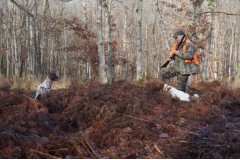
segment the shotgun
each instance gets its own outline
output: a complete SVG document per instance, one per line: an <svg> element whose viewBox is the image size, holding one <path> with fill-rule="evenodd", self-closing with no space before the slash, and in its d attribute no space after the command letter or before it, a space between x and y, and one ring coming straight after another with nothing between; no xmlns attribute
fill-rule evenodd
<svg viewBox="0 0 240 160"><path fill-rule="evenodd" d="M173 56L171 56L170 59L169 59L160 67L163 68L167 67L170 62L171 61L175 59L175 57ZM180 46L181 45L183 40L185 37L185 36L184 34L181 40L178 44L175 50L178 50Z"/></svg>

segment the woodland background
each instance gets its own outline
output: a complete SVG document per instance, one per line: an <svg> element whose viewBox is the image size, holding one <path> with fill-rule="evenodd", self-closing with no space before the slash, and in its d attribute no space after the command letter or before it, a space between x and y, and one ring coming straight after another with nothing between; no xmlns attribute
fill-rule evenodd
<svg viewBox="0 0 240 160"><path fill-rule="evenodd" d="M0 158L11 159L17 158L22 159L57 158L78 159L82 158L101 159L155 158L186 159L236 159L240 157L240 88L238 84L240 75L239 69L240 29L240 0L234 0L0 0ZM160 67L169 56L169 50L174 40L171 37L175 28L182 28L196 45L198 57L201 61L200 65L201 73L191 76L192 83L187 92L191 95L196 93L200 96L196 101L186 102L173 98L170 93L162 90L162 84L157 80L160 72ZM60 80L54 83L53 90L35 101L36 87L51 71L60 75ZM174 79L167 84L174 86Z"/></svg>
<svg viewBox="0 0 240 160"><path fill-rule="evenodd" d="M0 77L4 78L15 77L44 78L49 72L55 72L64 78L69 77L74 77L83 80L95 79L102 83L110 83L114 80L122 79L126 80L157 79L160 70L160 66L168 57L169 48L173 42L171 36L175 28L182 28L197 47L197 54L201 61L200 66L201 71L200 74L194 75L191 79L207 81L214 80L235 82L239 80L240 74L239 70L240 64L239 58L240 40L239 24L240 22L240 0L0 0Z"/></svg>

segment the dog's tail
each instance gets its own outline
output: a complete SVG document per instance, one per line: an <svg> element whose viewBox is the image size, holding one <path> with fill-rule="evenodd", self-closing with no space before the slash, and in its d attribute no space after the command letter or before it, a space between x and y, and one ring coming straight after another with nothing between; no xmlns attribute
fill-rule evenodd
<svg viewBox="0 0 240 160"><path fill-rule="evenodd" d="M199 97L199 95L197 94L192 95L194 96L190 96L191 101L196 101Z"/></svg>
<svg viewBox="0 0 240 160"><path fill-rule="evenodd" d="M194 94L193 97L197 99L199 98L199 95L198 94Z"/></svg>
<svg viewBox="0 0 240 160"><path fill-rule="evenodd" d="M39 91L37 91L35 96L35 100L37 100L40 95Z"/></svg>

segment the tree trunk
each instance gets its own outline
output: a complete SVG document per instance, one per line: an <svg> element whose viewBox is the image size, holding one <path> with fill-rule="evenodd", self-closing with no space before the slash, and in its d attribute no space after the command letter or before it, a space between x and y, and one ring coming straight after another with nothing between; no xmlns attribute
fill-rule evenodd
<svg viewBox="0 0 240 160"><path fill-rule="evenodd" d="M1 49L0 52L4 52L3 50L4 48L4 32L2 32L0 34L0 45ZM3 57L4 53L2 53L0 56L0 79L2 77L3 65ZM3 29L3 11L1 7L0 9L0 30L2 31ZM1 5L3 5L2 3Z"/></svg>
<svg viewBox="0 0 240 160"><path fill-rule="evenodd" d="M100 83L104 84L107 83L106 70L105 58L103 42L102 27L102 0L97 0L97 33L98 45L98 49L99 65L99 79Z"/></svg>
<svg viewBox="0 0 240 160"><path fill-rule="evenodd" d="M212 13L210 16L210 24L207 34L207 43L206 47L205 56L202 68L202 77L203 81L206 81L208 77L208 73L209 61L210 52L211 48L212 38L213 25L212 27L214 20L214 16ZM208 5L209 11L214 11L213 4L212 6L212 1L208 1Z"/></svg>
<svg viewBox="0 0 240 160"><path fill-rule="evenodd" d="M207 77L208 73L209 59L209 57L211 46L212 30L212 25L208 31L207 36L207 43L206 47L205 56L202 69L202 77L203 81L206 81L208 76Z"/></svg>
<svg viewBox="0 0 240 160"><path fill-rule="evenodd" d="M88 22L87 11L86 0L83 0L84 16L84 28L87 29L88 29Z"/></svg>
<svg viewBox="0 0 240 160"><path fill-rule="evenodd" d="M126 58L127 60L128 58L128 54L129 54L127 50L128 50L127 39L127 12L125 8L124 15L124 21L123 30L122 45L122 56ZM121 63L122 69L122 70L121 74L123 79L125 80L127 79L128 71L128 64L127 62L123 62ZM125 6L125 1L123 2L124 4Z"/></svg>
<svg viewBox="0 0 240 160"><path fill-rule="evenodd" d="M112 39L111 22L111 16L110 12L111 13L110 9L111 5L111 1L110 0L108 5L106 1L107 0L104 0L103 7L105 8L106 18L106 39L108 46L107 52L108 54L108 61L107 59L108 65L108 83L111 84L112 84L114 72L113 64L112 59L113 61L113 54Z"/></svg>
<svg viewBox="0 0 240 160"><path fill-rule="evenodd" d="M163 17L161 12L161 8L159 6L158 0L155 0L156 12L157 10L159 23L160 24L162 28L163 36L165 44L166 47L168 52L170 52L170 47L168 39L167 32L165 26Z"/></svg>
<svg viewBox="0 0 240 160"><path fill-rule="evenodd" d="M138 5L136 10L137 18L137 46L136 63L136 80L138 81L142 79L142 12L143 4L143 0L138 0Z"/></svg>
<svg viewBox="0 0 240 160"><path fill-rule="evenodd" d="M195 30L196 31L192 33L193 39L196 43L197 42L199 38L198 33L199 33L198 31L198 27L200 22L200 18L201 14L200 15L201 10L201 6L204 0L192 0L191 3L192 1L194 11L193 12L193 25Z"/></svg>
<svg viewBox="0 0 240 160"><path fill-rule="evenodd" d="M68 57L66 52L64 52L64 67L63 65L64 69L64 74L63 72L64 75L63 76L65 80L67 77L67 71ZM67 44L67 37L66 30L64 27L64 45L66 48Z"/></svg>
<svg viewBox="0 0 240 160"><path fill-rule="evenodd" d="M41 59L42 61L41 56L41 49L40 45L41 41L41 31L40 27L41 23L39 18L38 15L38 9L37 0L34 0L35 8L35 13L36 11L34 20L35 34L35 39L36 37L35 41L36 45L35 43L36 59L36 75L39 77L43 76L42 75L42 66Z"/></svg>

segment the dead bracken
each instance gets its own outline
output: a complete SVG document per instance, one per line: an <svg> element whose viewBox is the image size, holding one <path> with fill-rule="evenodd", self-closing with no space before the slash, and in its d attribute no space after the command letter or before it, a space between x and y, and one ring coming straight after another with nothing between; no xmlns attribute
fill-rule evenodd
<svg viewBox="0 0 240 160"><path fill-rule="evenodd" d="M240 99L240 89L230 89L223 86L219 82L203 83L194 84L195 91L200 97L196 102L183 102L177 99L173 99L167 92L162 91L157 83L138 84L122 81L118 81L110 85L101 85L96 83L90 82L84 85L80 84L74 86L70 86L72 89L53 90L45 97L38 101L34 100L34 92L19 90L0 90L0 158L240 158Z"/></svg>

